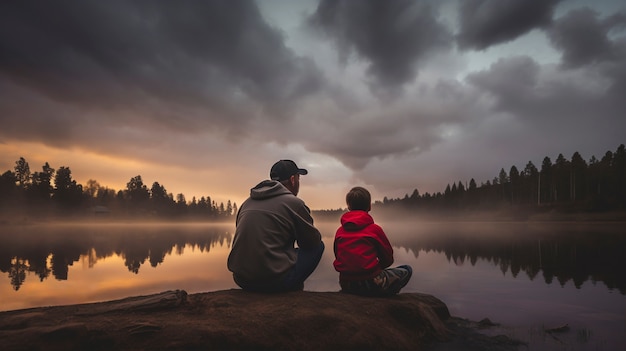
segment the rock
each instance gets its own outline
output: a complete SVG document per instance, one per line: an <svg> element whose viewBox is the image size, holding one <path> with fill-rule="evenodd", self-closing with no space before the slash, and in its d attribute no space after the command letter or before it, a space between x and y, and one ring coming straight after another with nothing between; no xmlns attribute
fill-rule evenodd
<svg viewBox="0 0 626 351"><path fill-rule="evenodd" d="M335 292L295 292L276 294L264 294L245 292L241 290L227 290L189 295L183 291L170 291L159 294L100 303L39 308L4 312L0 313L0 338L4 350L62 350L79 349L184 350L206 349L305 350L416 350L437 342L444 342L453 336L445 322L451 318L447 306L440 300L430 295L414 293L401 294L388 298L367 298Z"/></svg>
<svg viewBox="0 0 626 351"><path fill-rule="evenodd" d="M177 290L173 291L168 291L153 295L147 296L132 297L120 300L97 304L78 305L75 314L80 315L90 315L106 313L117 311L136 312L142 311L147 312L154 310L166 310L164 309L179 307L187 302L187 292L183 290Z"/></svg>

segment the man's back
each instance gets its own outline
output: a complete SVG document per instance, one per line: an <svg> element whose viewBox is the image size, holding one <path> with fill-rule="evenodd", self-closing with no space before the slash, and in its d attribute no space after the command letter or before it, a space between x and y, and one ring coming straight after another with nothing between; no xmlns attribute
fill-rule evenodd
<svg viewBox="0 0 626 351"><path fill-rule="evenodd" d="M315 228L309 210L301 199L295 196L279 182L266 180L251 189L251 196L241 205L237 217L237 225L231 251L228 260L228 267L238 279L249 282L260 282L279 279L296 264L297 252L294 246L294 242L298 242L300 248L314 247L320 244L321 238L319 231Z"/></svg>

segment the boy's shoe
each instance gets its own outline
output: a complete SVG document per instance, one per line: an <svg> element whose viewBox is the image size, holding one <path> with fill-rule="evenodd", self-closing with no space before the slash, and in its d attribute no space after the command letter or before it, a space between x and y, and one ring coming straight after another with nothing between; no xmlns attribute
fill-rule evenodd
<svg viewBox="0 0 626 351"><path fill-rule="evenodd" d="M412 275L412 267L405 265L394 268L388 268L382 271L377 277L373 278L373 282L381 289L383 293L388 294L397 294L408 282Z"/></svg>

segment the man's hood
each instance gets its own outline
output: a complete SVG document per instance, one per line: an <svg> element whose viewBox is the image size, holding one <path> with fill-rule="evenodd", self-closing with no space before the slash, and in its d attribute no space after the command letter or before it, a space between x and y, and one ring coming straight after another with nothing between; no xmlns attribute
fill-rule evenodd
<svg viewBox="0 0 626 351"><path fill-rule="evenodd" d="M260 200L286 194L293 194L289 190L278 181L270 180L265 180L260 183L250 190L250 197L256 200Z"/></svg>
<svg viewBox="0 0 626 351"><path fill-rule="evenodd" d="M346 231L356 231L366 227L374 222L372 217L368 212L359 210L355 210L345 213L341 218L341 223L343 227Z"/></svg>

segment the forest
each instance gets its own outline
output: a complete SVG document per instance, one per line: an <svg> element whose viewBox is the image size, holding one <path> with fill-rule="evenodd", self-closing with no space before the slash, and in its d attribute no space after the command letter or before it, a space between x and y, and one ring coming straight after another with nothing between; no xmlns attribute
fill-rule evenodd
<svg viewBox="0 0 626 351"><path fill-rule="evenodd" d="M64 166L55 171L46 161L40 172L31 172L29 164L22 156L16 162L14 171L9 170L0 175L0 209L32 218L68 217L79 218L88 218L99 217L103 218L172 219L191 219L215 221L228 220L237 212L237 205L229 200L226 205L222 202L218 204L208 196L188 201L182 193L175 196L167 191L164 186L155 181L149 189L140 175L130 178L124 190L115 190L101 185L95 180L90 179L84 186L73 180L70 168Z"/></svg>
<svg viewBox="0 0 626 351"><path fill-rule="evenodd" d="M517 213L519 218L523 218L532 213L554 211L565 213L594 213L616 211L626 211L626 151L623 143L613 152L608 150L600 160L593 156L586 162L578 152L574 152L570 160L559 154L554 162L546 155L539 169L530 161L521 169L514 165L507 172L503 167L493 179L482 182L478 185L475 179L448 184L443 192L421 194L417 189L401 198L390 199L386 197L381 201L375 201L372 208L387 215L397 212L401 215L412 214L490 212L506 210ZM319 216L336 218L344 209L316 211Z"/></svg>
<svg viewBox="0 0 626 351"><path fill-rule="evenodd" d="M400 210L417 213L479 211L491 211L504 208L527 212L553 210L576 212L597 212L622 211L626 209L626 148L622 143L614 152L608 151L599 159L593 156L586 162L577 151L568 159L560 153L554 162L546 155L539 169L530 160L522 170L514 165L507 172L503 167L493 179L478 183L473 179L448 184L443 192L421 194L417 189L401 198L377 200L373 205L373 209L389 212ZM237 213L237 205L229 200L218 204L208 196L188 201L183 194L168 193L163 185L155 181L150 188L144 183L140 175L130 178L124 190L116 190L100 185L96 180L89 180L84 186L73 180L70 168L65 166L55 170L46 162L40 171L31 172L28 162L21 156L13 170L8 170L0 176L0 210L4 213L22 213L29 218L43 218L69 216L74 217L152 218L159 219L189 219L214 221L229 220ZM315 217L335 217L346 209L312 211Z"/></svg>

